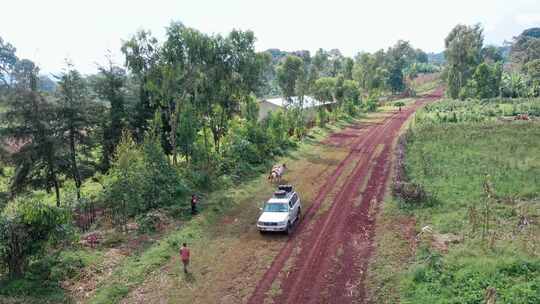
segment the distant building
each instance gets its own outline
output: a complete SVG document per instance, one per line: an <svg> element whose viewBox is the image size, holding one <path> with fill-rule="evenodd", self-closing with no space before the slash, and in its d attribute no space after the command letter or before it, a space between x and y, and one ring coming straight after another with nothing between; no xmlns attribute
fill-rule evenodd
<svg viewBox="0 0 540 304"><path fill-rule="evenodd" d="M298 97L294 96L288 100L282 97L274 98L268 98L260 100L259 105L259 120L266 118L270 112L281 109L285 110L286 109L292 107L299 106L300 101ZM332 101L319 101L314 98L310 96L304 96L302 106L304 110L306 110L308 119L312 119L316 116L316 112L318 108L324 106L324 107L329 107L336 102Z"/></svg>

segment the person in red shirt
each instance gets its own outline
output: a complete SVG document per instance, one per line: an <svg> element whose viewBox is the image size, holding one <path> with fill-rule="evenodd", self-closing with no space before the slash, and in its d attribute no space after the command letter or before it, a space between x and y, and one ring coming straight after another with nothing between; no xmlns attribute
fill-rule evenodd
<svg viewBox="0 0 540 304"><path fill-rule="evenodd" d="M183 267L184 273L188 273L188 269L190 258L190 251L186 243L183 243L183 244L180 250L180 255L183 265Z"/></svg>

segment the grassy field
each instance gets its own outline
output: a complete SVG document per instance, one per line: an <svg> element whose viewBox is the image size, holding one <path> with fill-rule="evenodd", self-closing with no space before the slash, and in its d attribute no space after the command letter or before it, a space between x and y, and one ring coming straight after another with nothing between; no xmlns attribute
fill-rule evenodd
<svg viewBox="0 0 540 304"><path fill-rule="evenodd" d="M412 129L407 136L405 172L409 182L421 185L431 199L422 202L406 203L396 198L388 198L378 222L377 253L370 272L374 290L372 296L376 303L445 303L484 303L487 289L494 288L499 303L540 303L540 163L540 121L507 121L499 119L504 116L527 112L534 115L540 104L540 100L500 101L477 102L445 101L431 105L417 115ZM413 235L418 234L422 227L429 226L432 232L421 233L417 242L411 241L407 226L415 227ZM394 269L393 275L387 272Z"/></svg>

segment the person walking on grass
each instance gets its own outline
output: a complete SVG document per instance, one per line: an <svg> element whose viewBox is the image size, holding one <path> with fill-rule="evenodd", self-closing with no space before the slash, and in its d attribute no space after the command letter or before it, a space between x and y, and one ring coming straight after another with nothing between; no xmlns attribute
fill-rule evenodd
<svg viewBox="0 0 540 304"><path fill-rule="evenodd" d="M186 274L188 273L188 268L190 260L190 251L186 243L183 243L183 244L180 250L180 255L183 265L183 269Z"/></svg>
<svg viewBox="0 0 540 304"><path fill-rule="evenodd" d="M196 195L194 194L192 194L191 199L191 211L192 215L196 215L197 213L197 207L198 199Z"/></svg>

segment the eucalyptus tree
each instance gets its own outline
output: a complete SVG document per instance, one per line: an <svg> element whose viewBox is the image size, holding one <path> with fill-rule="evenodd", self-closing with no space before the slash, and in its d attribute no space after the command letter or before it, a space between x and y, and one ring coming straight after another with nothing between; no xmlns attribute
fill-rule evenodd
<svg viewBox="0 0 540 304"><path fill-rule="evenodd" d="M130 120L131 122L131 129L133 129L135 138L140 142L144 136L144 132L148 130L148 123L153 117L156 106L153 94L152 86L154 85L154 78L158 76L159 66L160 47L156 38L152 36L151 32L142 30L138 32L128 40L124 42L121 49L125 57L125 63L130 72L134 75L138 88L137 94L139 99L135 106L135 112Z"/></svg>
<svg viewBox="0 0 540 304"><path fill-rule="evenodd" d="M194 29L186 27L182 24L178 22L173 22L167 29L167 39L164 44L162 49L160 61L160 77L155 86L159 101L159 105L163 112L164 117L163 122L167 125L164 129L173 158L173 164L177 165L177 132L180 114L184 103L197 101L200 88L204 79L204 68L211 42L209 37Z"/></svg>
<svg viewBox="0 0 540 304"><path fill-rule="evenodd" d="M255 37L252 31L245 31L233 30L227 36L223 38L219 36L213 37L215 49L214 54L215 58L214 65L210 70L220 72L216 73L209 72L214 77L221 74L217 92L216 99L218 111L217 115L210 116L211 127L217 151L219 152L221 138L226 134L229 121L234 114L238 112L241 104L249 102L250 95L258 90L262 85L262 77L264 70L265 58L255 52ZM216 83L219 79L209 77L211 84Z"/></svg>
<svg viewBox="0 0 540 304"><path fill-rule="evenodd" d="M0 36L0 88L10 86L11 79L10 76L18 59L16 55L16 49L13 45L3 40Z"/></svg>
<svg viewBox="0 0 540 304"><path fill-rule="evenodd" d="M467 83L480 63L482 58L481 53L483 42L483 31L479 25L472 26L460 25L454 27L445 40L445 57L447 61L446 79L448 87L448 92L451 98L458 98L461 90Z"/></svg>
<svg viewBox="0 0 540 304"><path fill-rule="evenodd" d="M398 40L398 42L393 46L389 48L386 54L386 68L389 72L387 82L389 88L393 93L397 93L402 92L405 88L405 79L403 71L415 61L417 53L411 46L408 41Z"/></svg>
<svg viewBox="0 0 540 304"><path fill-rule="evenodd" d="M298 84L303 76L304 72L303 66L304 66L302 59L297 56L289 55L285 59L281 65L277 68L278 83L281 89L284 98L291 102L291 97L297 95Z"/></svg>
<svg viewBox="0 0 540 304"><path fill-rule="evenodd" d="M385 65L385 62L387 58L386 54L382 49L372 54L368 53L361 53L357 55L353 69L353 79L357 81L363 90L370 93L373 91L381 90L385 88L388 71Z"/></svg>

